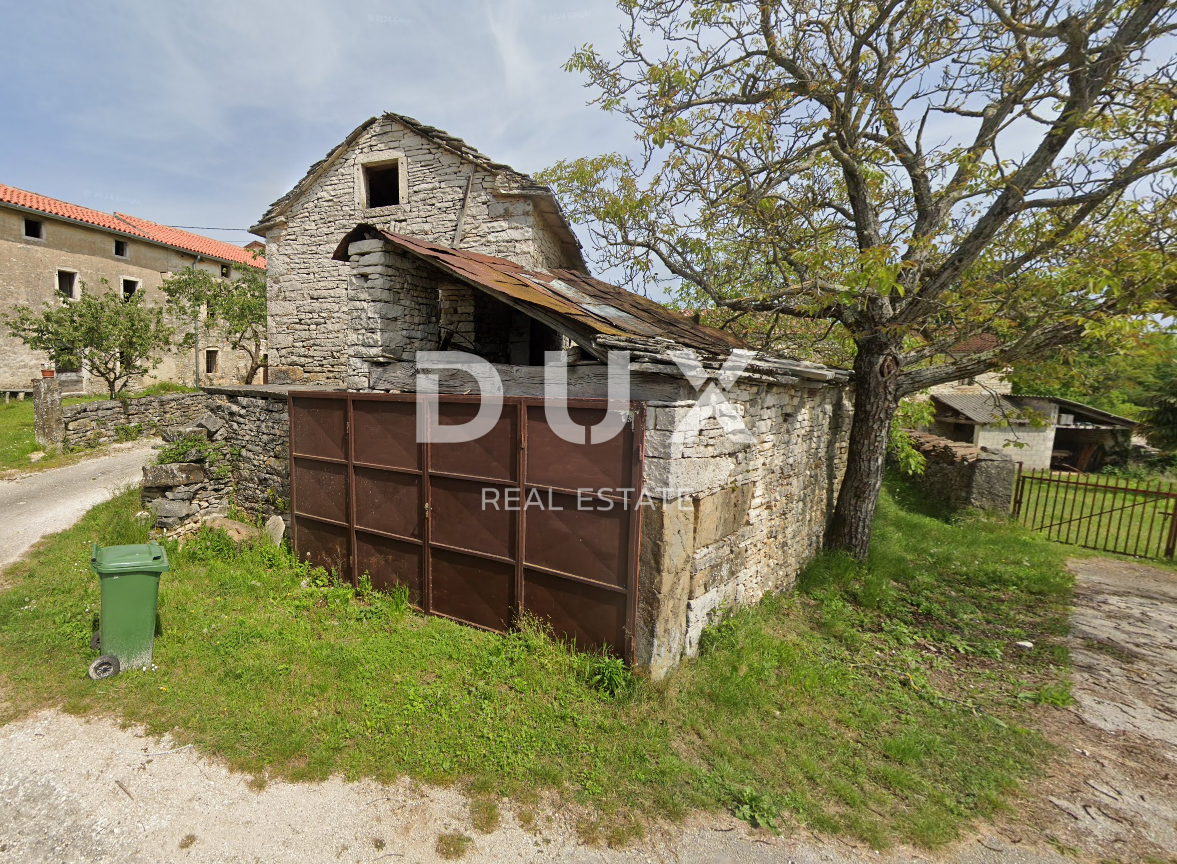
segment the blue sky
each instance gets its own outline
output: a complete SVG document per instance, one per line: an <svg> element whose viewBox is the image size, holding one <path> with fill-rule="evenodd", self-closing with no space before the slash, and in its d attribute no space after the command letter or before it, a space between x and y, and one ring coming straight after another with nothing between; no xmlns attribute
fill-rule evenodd
<svg viewBox="0 0 1177 864"><path fill-rule="evenodd" d="M365 119L388 109L409 115L461 137L495 159L532 173L558 159L632 147L632 135L619 120L589 106L579 76L560 69L575 47L588 41L605 50L617 44L618 14L611 0L588 0L562 5L532 0L437 2L321 2L317 0L166 2L135 0L5 3L6 50L0 54L0 182L101 210L118 210L171 225L247 228L303 175L305 170ZM240 244L254 238L244 233L201 232Z"/></svg>

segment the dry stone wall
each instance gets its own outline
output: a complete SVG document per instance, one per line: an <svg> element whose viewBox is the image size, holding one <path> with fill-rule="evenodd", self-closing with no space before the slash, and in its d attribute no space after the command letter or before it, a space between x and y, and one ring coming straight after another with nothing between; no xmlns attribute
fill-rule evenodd
<svg viewBox="0 0 1177 864"><path fill-rule="evenodd" d="M209 396L204 392L196 393L97 401L65 406L62 410L64 433L64 446L67 451L96 447L119 441L164 434L170 430L189 426L208 410Z"/></svg>
<svg viewBox="0 0 1177 864"><path fill-rule="evenodd" d="M820 550L845 465L851 407L844 388L836 386L735 385L726 395L756 440L745 444L731 438L712 416L699 424L694 400L648 404L644 490L655 506L644 510L637 642L639 659L656 676L697 652L703 630L731 610L757 602L765 593L791 587L802 568Z"/></svg>
<svg viewBox="0 0 1177 864"><path fill-rule="evenodd" d="M347 373L349 263L331 260L340 239L361 223L450 245L465 198L460 247L509 259L529 268L572 267L532 195L502 186L503 175L465 159L387 116L364 131L349 148L283 215L282 220L266 228L269 293L269 345L272 383L342 381ZM400 158L407 171L407 197L402 204L372 209L362 206L362 163L382 156Z"/></svg>
<svg viewBox="0 0 1177 864"><path fill-rule="evenodd" d="M979 448L926 433L908 431L914 446L925 457L926 463L924 473L910 476L909 481L948 511L970 508L1009 512L1012 502L1017 470L1017 465L1009 453Z"/></svg>

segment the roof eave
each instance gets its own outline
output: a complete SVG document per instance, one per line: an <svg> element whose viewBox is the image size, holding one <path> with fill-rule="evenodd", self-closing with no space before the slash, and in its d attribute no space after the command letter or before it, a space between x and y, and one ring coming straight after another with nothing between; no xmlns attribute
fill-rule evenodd
<svg viewBox="0 0 1177 864"><path fill-rule="evenodd" d="M5 201L0 203L0 207L8 208L23 212L35 214L44 218L76 225L89 229L127 238L151 245L199 258L211 260L235 266L252 266L236 260L191 250L174 244L166 243L144 235L115 229L41 210L31 208Z"/></svg>

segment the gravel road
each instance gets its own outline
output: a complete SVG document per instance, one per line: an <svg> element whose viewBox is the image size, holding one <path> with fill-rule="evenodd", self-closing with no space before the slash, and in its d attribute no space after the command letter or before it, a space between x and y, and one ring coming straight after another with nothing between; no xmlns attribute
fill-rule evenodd
<svg viewBox="0 0 1177 864"><path fill-rule="evenodd" d="M0 861L14 864L92 862L298 862L436 862L438 835L457 832L471 839L464 862L566 862L572 864L637 864L644 861L683 864L907 864L939 860L959 864L1067 864L1067 860L1049 852L1035 853L992 836L974 837L941 855L901 850L883 854L806 834L776 837L721 814L697 816L683 825L657 827L642 841L626 849L592 848L577 841L573 814L557 806L543 807L528 831L504 801L500 828L482 835L472 827L467 800L457 789L425 786L405 780L386 786L367 780L349 784L337 777L323 783L270 782L260 793L251 789L246 776L232 773L192 748L179 748L170 739L154 739L133 728L123 730L111 719L86 720L51 711L0 727Z"/></svg>
<svg viewBox="0 0 1177 864"><path fill-rule="evenodd" d="M0 568L17 559L41 537L68 528L93 506L108 499L121 488L141 481L141 467L154 455L150 442L137 442L112 446L107 454L62 467L26 474L12 479L0 480Z"/></svg>

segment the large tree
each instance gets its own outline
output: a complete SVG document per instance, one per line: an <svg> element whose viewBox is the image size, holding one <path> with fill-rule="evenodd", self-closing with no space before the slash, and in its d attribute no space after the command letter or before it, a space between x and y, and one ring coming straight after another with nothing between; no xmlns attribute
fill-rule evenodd
<svg viewBox="0 0 1177 864"><path fill-rule="evenodd" d="M34 349L46 352L55 365L82 368L105 382L111 399L116 399L134 378L147 374L159 364L163 352L170 344L172 330L165 322L162 308L145 306L143 292L137 291L129 299L110 287L106 279L101 279L105 291L101 296L91 293L83 282L78 300L65 300L59 305L46 303L38 310L28 306L16 306L6 318L10 333Z"/></svg>
<svg viewBox="0 0 1177 864"><path fill-rule="evenodd" d="M690 296L730 315L759 316L761 331L788 317L835 327L852 346L855 400L848 464L826 543L865 558L891 420L902 396L1038 355L1092 332L1106 336L1149 307L1174 280L1168 248L1175 207L1172 195L1177 102L1169 45L1177 8L1161 0L962 0L812 0L808 2L705 2L701 0L619 0L625 20L618 57L604 57L587 44L567 64L585 74L600 106L627 119L636 132L640 155L614 154L559 163L544 173L576 219L588 225L600 264L625 268L635 281L669 273ZM997 337L985 350L964 356L947 350L980 332Z"/></svg>

